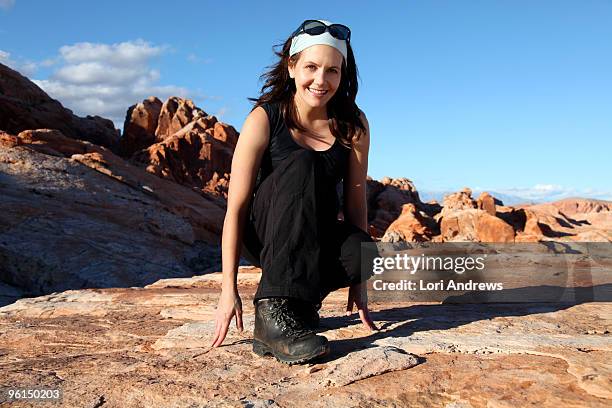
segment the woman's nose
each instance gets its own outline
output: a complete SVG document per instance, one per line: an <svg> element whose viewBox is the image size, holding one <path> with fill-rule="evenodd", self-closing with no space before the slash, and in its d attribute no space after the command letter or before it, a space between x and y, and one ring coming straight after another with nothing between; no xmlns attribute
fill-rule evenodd
<svg viewBox="0 0 612 408"><path fill-rule="evenodd" d="M323 85L325 82L325 71L323 70L318 70L315 74L315 84L318 85Z"/></svg>

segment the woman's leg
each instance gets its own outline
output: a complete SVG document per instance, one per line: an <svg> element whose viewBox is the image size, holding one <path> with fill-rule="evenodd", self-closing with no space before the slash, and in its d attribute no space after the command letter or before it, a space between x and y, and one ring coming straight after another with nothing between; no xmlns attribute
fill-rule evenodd
<svg viewBox="0 0 612 408"><path fill-rule="evenodd" d="M301 317L300 310L292 303L295 299L317 303L320 293L318 264L320 249L319 223L317 209L316 158L310 152L301 150L292 153L261 183L250 207L250 222L245 231L246 247L259 254L262 276L254 298L255 316L253 339L253 351L259 355L273 354L280 361L290 364L306 362L329 352L327 339L312 332Z"/></svg>
<svg viewBox="0 0 612 408"><path fill-rule="evenodd" d="M320 295L320 283L319 262L321 250L321 220L318 202L321 190L316 175L316 155L306 150L299 150L291 153L261 184L252 202L250 214L250 223L244 230L246 252L259 252L259 264L262 269L262 276L254 300L273 297L287 297L317 303ZM256 240L260 243L259 249ZM329 200L330 196L323 199Z"/></svg>
<svg viewBox="0 0 612 408"><path fill-rule="evenodd" d="M330 235L330 239L324 250L321 269L321 301L325 298L329 293L340 288L346 287L366 281L372 274L372 259L376 254L373 240L369 234L349 222L338 220ZM366 248L362 248L362 243L372 243Z"/></svg>

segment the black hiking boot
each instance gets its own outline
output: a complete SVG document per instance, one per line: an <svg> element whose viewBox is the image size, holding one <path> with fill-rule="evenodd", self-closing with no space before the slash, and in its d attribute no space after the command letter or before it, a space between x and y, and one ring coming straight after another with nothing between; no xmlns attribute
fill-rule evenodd
<svg viewBox="0 0 612 408"><path fill-rule="evenodd" d="M322 305L321 303L315 304L309 302L296 299L291 299L290 302L295 313L300 317L304 324L308 329L315 330L319 327L320 321L319 311Z"/></svg>
<svg viewBox="0 0 612 408"><path fill-rule="evenodd" d="M255 324L253 346L253 352L260 356L272 354L280 361L289 365L305 363L329 352L328 340L322 336L315 335L312 330L308 329L300 317L294 310L289 299L283 298L267 298L258 300L255 305Z"/></svg>

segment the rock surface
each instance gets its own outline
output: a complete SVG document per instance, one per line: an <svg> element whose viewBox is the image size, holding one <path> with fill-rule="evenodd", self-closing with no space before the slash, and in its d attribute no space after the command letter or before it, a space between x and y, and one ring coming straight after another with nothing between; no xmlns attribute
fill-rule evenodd
<svg viewBox="0 0 612 408"><path fill-rule="evenodd" d="M412 204L417 212L422 213L420 217L424 224L431 224L434 222L428 219L441 209L439 206L422 203L415 187L411 180L404 178L393 179L385 176L381 181L379 181L368 178L367 185L368 221L370 233L373 237L378 238L382 237L391 224L399 217L403 210L404 204Z"/></svg>
<svg viewBox="0 0 612 408"><path fill-rule="evenodd" d="M160 177L207 193L211 193L227 198L227 187L233 154L238 137L238 133L230 126L217 122L214 117L201 117L191 122L179 131L150 146L146 149L138 152L133 156L131 161L146 168L146 171Z"/></svg>
<svg viewBox="0 0 612 408"><path fill-rule="evenodd" d="M612 242L612 211L608 210L612 203L600 200L570 199L549 203L532 205L504 206L502 202L486 192L480 195L477 200L472 199L469 187L462 190L445 196L441 210L432 216L439 226L440 235L430 236L426 239L435 242L456 242L463 241L503 243L512 242L563 241L590 242ZM400 215L394 224L403 224L410 223L410 216ZM562 209L568 210L572 215L565 214ZM402 217L407 217L408 221L403 221ZM407 237L413 236L408 232Z"/></svg>
<svg viewBox="0 0 612 408"><path fill-rule="evenodd" d="M437 233L438 229L437 224L427 214L418 211L416 206L411 203L402 205L402 211L398 218L390 224L381 240L383 242L390 242L407 241L416 242L429 241Z"/></svg>
<svg viewBox="0 0 612 408"><path fill-rule="evenodd" d="M156 141L156 131L162 106L162 102L156 97L152 96L135 105L128 108L125 121L123 134L119 142L119 154L123 157L130 157L137 151L148 147Z"/></svg>
<svg viewBox="0 0 612 408"><path fill-rule="evenodd" d="M17 72L0 63L0 129L11 134L17 134L25 130L46 128L59 130L68 138L86 140L96 144L114 149L117 145L119 138L119 130L115 129L112 121L96 116L79 117L73 114L71 110L65 108L57 101L51 98L35 84Z"/></svg>
<svg viewBox="0 0 612 408"><path fill-rule="evenodd" d="M73 288L119 286L141 286L164 277L187 276L219 267L219 238L225 210L225 202L211 197L207 198L189 189L154 176L126 162L105 148L66 137L56 130L22 131L17 137L0 132L0 269L2 281L6 285L0 293L0 302L10 302L12 294L25 292L34 295Z"/></svg>
<svg viewBox="0 0 612 408"><path fill-rule="evenodd" d="M347 290L334 291L323 303L321 333L330 339L331 354L309 365L287 366L271 358L259 358L251 352L253 317L252 297L260 275L257 268L241 268L239 284L243 302L245 331L239 334L232 325L222 348L209 349L214 330L213 316L220 283L219 273L180 279L162 280L143 288L121 288L72 290L35 298L22 299L0 309L0 360L4 385L32 384L63 389L63 406L141 407L300 406L328 407L405 406L478 407L535 405L545 407L573 406L608 407L612 401L612 303L555 304L463 304L417 303L371 304L372 314L381 331L370 333L364 329L356 316L344 316Z"/></svg>
<svg viewBox="0 0 612 408"><path fill-rule="evenodd" d="M603 200L572 198L568 198L553 202L552 204L565 214L571 216L589 213L612 212L612 202Z"/></svg>

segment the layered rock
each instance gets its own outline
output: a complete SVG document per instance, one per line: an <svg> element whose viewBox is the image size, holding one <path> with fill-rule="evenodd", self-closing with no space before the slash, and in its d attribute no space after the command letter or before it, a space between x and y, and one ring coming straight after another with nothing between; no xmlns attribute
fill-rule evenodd
<svg viewBox="0 0 612 408"><path fill-rule="evenodd" d="M461 191L444 196L442 209L432 217L439 225L440 234L429 238L435 242L459 241L494 242L534 242L550 240L585 241L605 242L612 241L612 212L606 211L608 202L596 200L590 205L588 200L582 199L577 202L566 200L547 204L508 206L504 206L502 202L484 191L475 201L471 195L471 189L465 188ZM582 210L591 212L581 213L577 212L571 217L563 213L559 208L567 208L574 211ZM598 221L591 224L589 218ZM413 240L420 240L418 236ZM397 239L397 234L393 236Z"/></svg>
<svg viewBox="0 0 612 408"><path fill-rule="evenodd" d="M132 105L128 111L120 144L120 154L158 177L171 180L205 193L227 198L231 161L238 138L238 133L232 126L219 122L216 117L208 115L201 109L195 106L191 100L176 97L172 97L162 104L160 100L153 96L136 105Z"/></svg>
<svg viewBox="0 0 612 408"><path fill-rule="evenodd" d="M589 213L612 212L612 202L603 200L574 198L568 198L549 203L558 208L560 212L569 216L580 215Z"/></svg>
<svg viewBox="0 0 612 408"><path fill-rule="evenodd" d="M0 132L0 264L4 291L33 295L72 288L120 286L141 286L163 277L190 276L220 266L219 241L225 210L225 201L205 196L190 189L159 178L125 161L105 148L67 137L56 130L43 129L23 132L16 136Z"/></svg>
<svg viewBox="0 0 612 408"><path fill-rule="evenodd" d="M387 229L384 235L381 239L382 242L396 242L403 241L418 242L429 241L435 235L439 233L437 225L433 219L421 211L418 211L414 203L403 204L401 214Z"/></svg>
<svg viewBox="0 0 612 408"><path fill-rule="evenodd" d="M499 200L494 197L487 192L482 192L476 201L477 208L485 211L492 216L496 216L496 205L503 205L503 203Z"/></svg>
<svg viewBox="0 0 612 408"><path fill-rule="evenodd" d="M130 106L127 112L123 130L123 134L119 143L119 155L129 158L136 152L147 147L156 142L156 131L162 106L162 102L157 98L152 96L135 105Z"/></svg>
<svg viewBox="0 0 612 408"><path fill-rule="evenodd" d="M207 116L207 114L195 105L192 100L176 97L171 97L162 105L159 117L157 127L155 131L156 141L160 142L184 128L189 123L198 118Z"/></svg>
<svg viewBox="0 0 612 408"><path fill-rule="evenodd" d="M417 191L412 181L406 178L394 178L385 177L379 182L368 177L367 184L368 220L370 234L374 237L378 238L382 237L391 224L399 217L403 210L404 204L413 204L415 209L423 213L421 217L428 218L440 209L437 204L428 204L421 202Z"/></svg>
<svg viewBox="0 0 612 408"><path fill-rule="evenodd" d="M473 209L478 208L478 203L471 197L472 191L467 187L458 192L447 195L444 197L441 211L434 215L434 219L439 222L441 218L449 214L459 211L469 209Z"/></svg>
<svg viewBox="0 0 612 408"><path fill-rule="evenodd" d="M371 314L380 331L372 333L363 328L358 316L345 316L347 289L334 292L323 302L320 333L330 340L331 354L311 364L290 366L252 354L253 299L261 271L245 267L238 273L238 287L242 297L244 332L238 332L233 321L222 347L210 349L215 330L214 316L221 279L220 273L181 279L164 279L142 288L126 288L73 290L20 301L0 309L2 377L6 384L38 384L63 390L63 406L102 406L141 407L192 406L221 407L228 406L287 407L308 405L314 407L425 406L465 407L528 406L556 407L573 406L608 407L612 399L610 360L612 356L610 302L566 303L553 304L531 303L456 304L396 302L370 305ZM598 284L592 290L599 293L610 289Z"/></svg>
<svg viewBox="0 0 612 408"><path fill-rule="evenodd" d="M524 240L532 240L536 238L540 239L582 241L586 240L595 241L612 241L612 212L607 211L588 213L576 213L571 217L563 213L558 208L569 205L567 200L560 206L550 203L527 206L521 209L525 212L526 220L524 230ZM599 214L604 216L595 223L591 223L588 218L588 214L595 215Z"/></svg>
<svg viewBox="0 0 612 408"><path fill-rule="evenodd" d="M58 130L68 138L86 140L99 145L113 149L117 148L119 137L119 132L111 121L97 116L89 116L82 118L73 114L71 110L65 108L56 100L51 98L35 84L17 72L0 63L0 129L11 134L17 134L25 130L45 128Z"/></svg>
<svg viewBox="0 0 612 408"><path fill-rule="evenodd" d="M214 117L202 117L191 122L175 134L167 137L161 142L156 143L134 155L132 161L145 167L147 172L183 185L195 188L200 191L217 194L226 198L233 153L238 136L237 132L230 126L217 122Z"/></svg>
<svg viewBox="0 0 612 408"><path fill-rule="evenodd" d="M440 226L441 240L445 242L459 241L494 242L513 242L515 234L514 229L508 224L501 219L491 215L487 211L476 209L466 209L448 214L441 218Z"/></svg>

